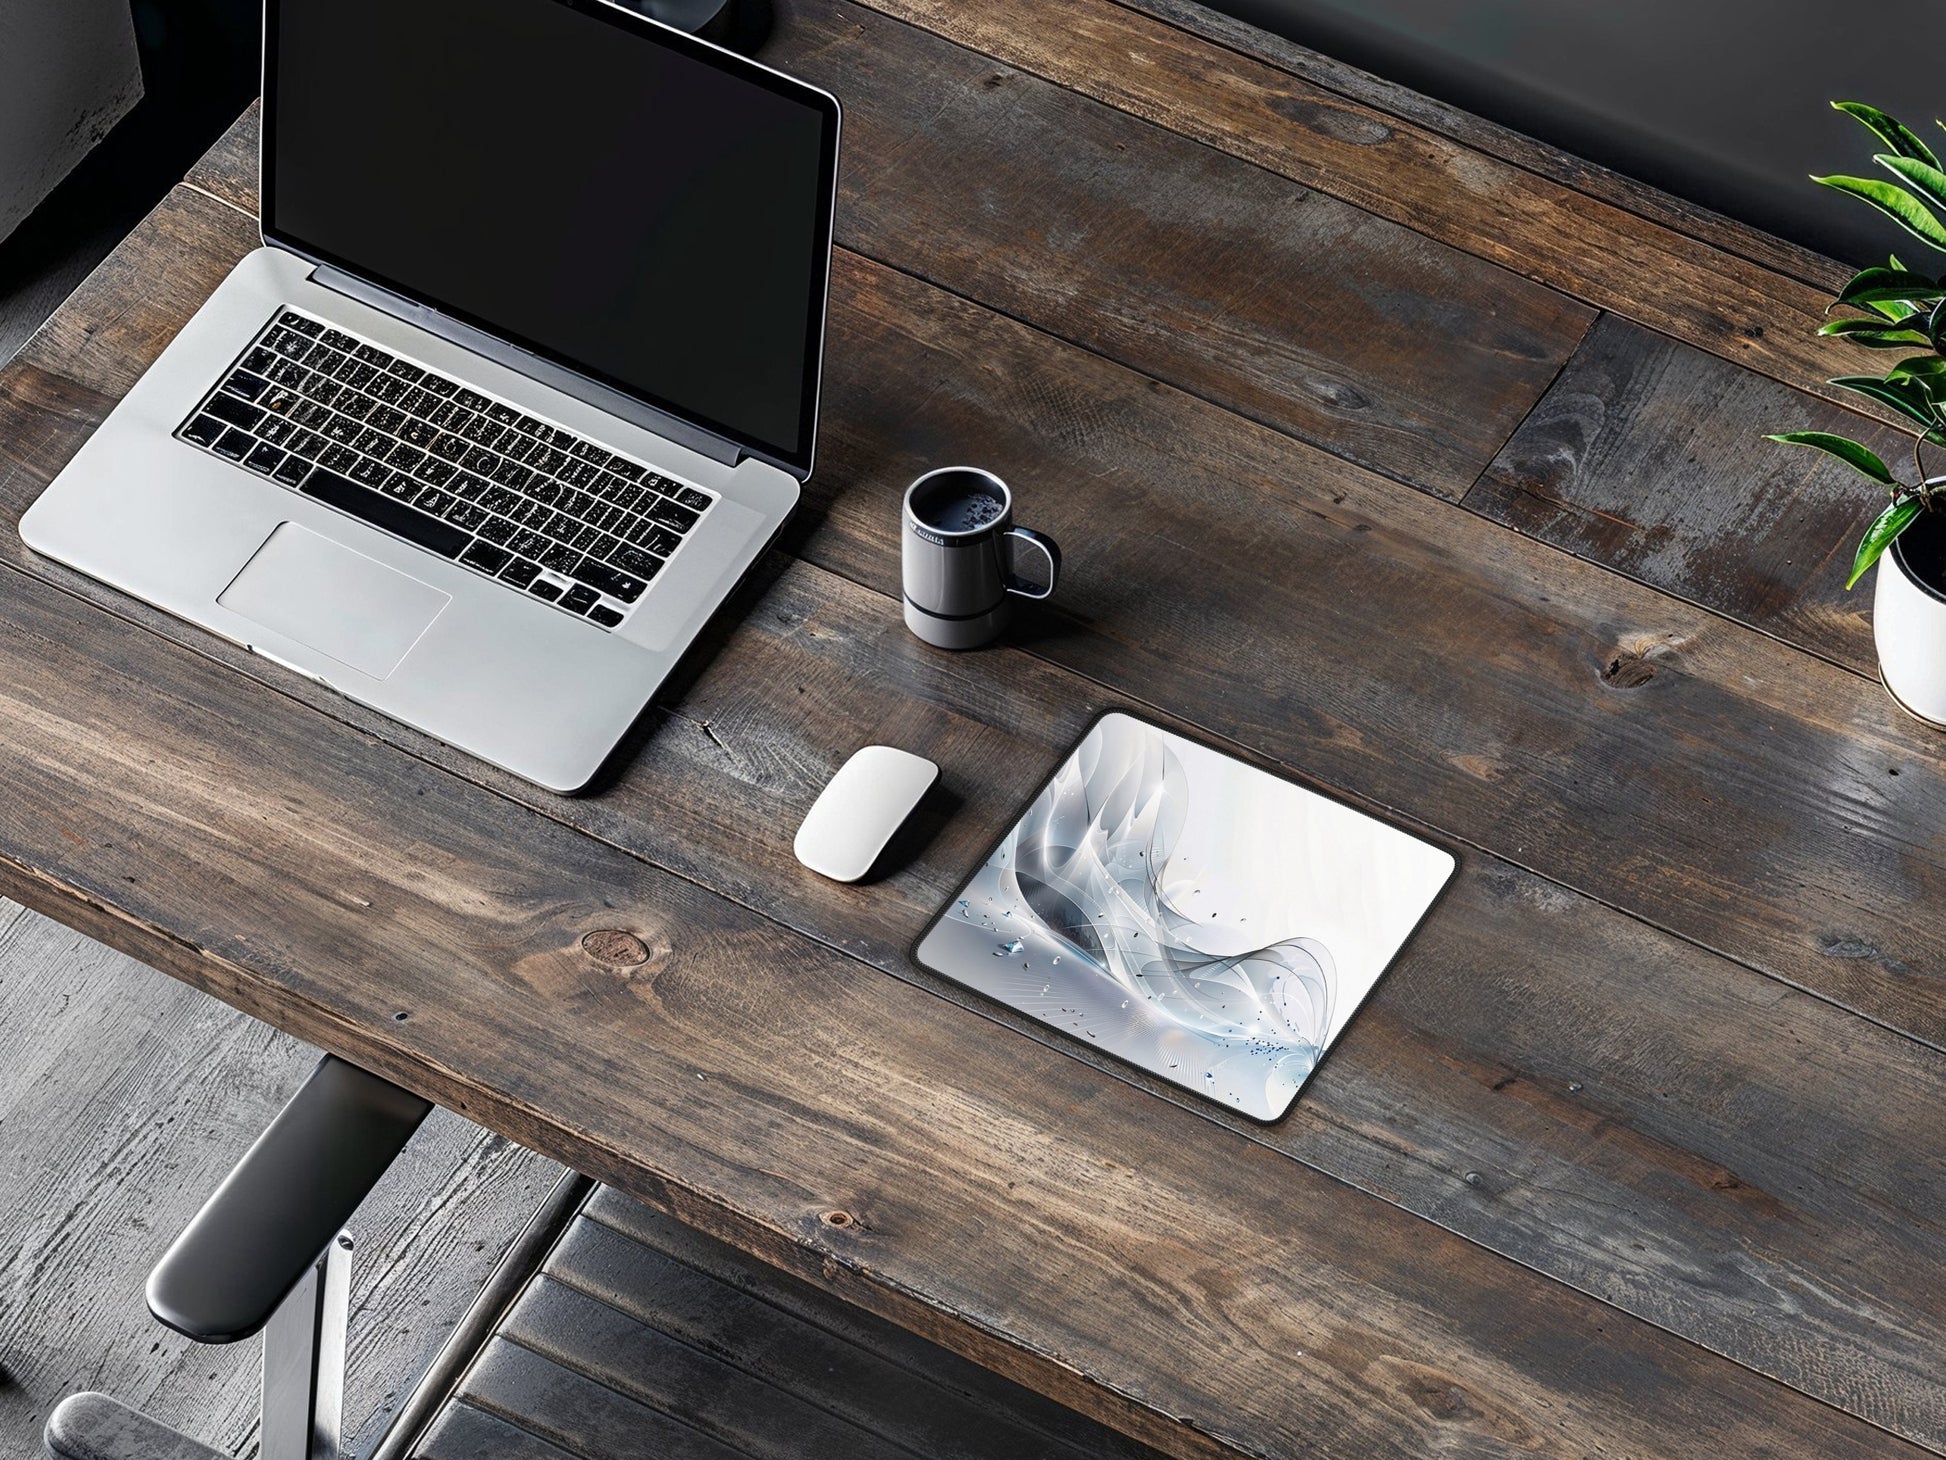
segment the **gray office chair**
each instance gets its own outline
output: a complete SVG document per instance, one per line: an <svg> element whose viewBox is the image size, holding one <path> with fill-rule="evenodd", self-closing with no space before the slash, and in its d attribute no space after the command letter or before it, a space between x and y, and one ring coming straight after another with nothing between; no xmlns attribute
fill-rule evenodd
<svg viewBox="0 0 1946 1460"><path fill-rule="evenodd" d="M146 1301L158 1321L198 1342L226 1345L264 1333L261 1460L339 1460L350 1264L355 1244L343 1228L431 1109L427 1101L328 1055L218 1188L149 1276ZM103 1394L85 1392L66 1399L49 1418L44 1443L53 1460L230 1460L222 1453Z"/></svg>

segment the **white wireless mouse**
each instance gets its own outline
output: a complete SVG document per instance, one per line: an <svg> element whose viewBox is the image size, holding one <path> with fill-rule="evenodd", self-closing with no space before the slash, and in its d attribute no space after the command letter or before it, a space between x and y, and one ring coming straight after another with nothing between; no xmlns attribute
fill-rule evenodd
<svg viewBox="0 0 1946 1460"><path fill-rule="evenodd" d="M873 745L858 749L834 775L804 819L794 842L795 855L803 864L829 878L852 883L865 876L896 831L900 828L938 777L938 766L923 757L889 746Z"/></svg>

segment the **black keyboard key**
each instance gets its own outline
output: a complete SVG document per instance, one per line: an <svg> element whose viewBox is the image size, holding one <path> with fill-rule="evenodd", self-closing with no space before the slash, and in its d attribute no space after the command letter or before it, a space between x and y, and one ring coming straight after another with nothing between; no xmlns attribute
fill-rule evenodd
<svg viewBox="0 0 1946 1460"><path fill-rule="evenodd" d="M428 412L426 418L442 428L460 432L465 424L477 418L454 400L448 399Z"/></svg>
<svg viewBox="0 0 1946 1460"><path fill-rule="evenodd" d="M243 464L255 471L268 475L281 465L287 453L277 447L266 444L259 444L243 458Z"/></svg>
<svg viewBox="0 0 1946 1460"><path fill-rule="evenodd" d="M281 415L292 414L302 400L298 394L287 387L271 387L267 393L259 398L257 403L268 412Z"/></svg>
<svg viewBox="0 0 1946 1460"><path fill-rule="evenodd" d="M381 488L389 497L402 502L413 503L423 491L429 490L403 472L395 472L386 478Z"/></svg>
<svg viewBox="0 0 1946 1460"><path fill-rule="evenodd" d="M223 390L249 401L256 401L269 387L269 383L261 377L244 371L237 371L224 382Z"/></svg>
<svg viewBox="0 0 1946 1460"><path fill-rule="evenodd" d="M348 474L352 480L374 488L381 488L395 474L381 462L369 457L361 457Z"/></svg>
<svg viewBox="0 0 1946 1460"><path fill-rule="evenodd" d="M576 613L584 613L597 603L597 595L594 590L582 584L569 589L560 601L562 607Z"/></svg>
<svg viewBox="0 0 1946 1460"><path fill-rule="evenodd" d="M292 453L309 461L315 461L329 444L324 438L313 432L302 431L288 444Z"/></svg>
<svg viewBox="0 0 1946 1460"><path fill-rule="evenodd" d="M458 388L453 396L454 401L466 410L475 412L484 411L492 404L486 397L470 389Z"/></svg>
<svg viewBox="0 0 1946 1460"><path fill-rule="evenodd" d="M642 508L643 515L679 533L685 533L698 519L698 514L665 497L658 497L655 501Z"/></svg>
<svg viewBox="0 0 1946 1460"><path fill-rule="evenodd" d="M536 489L539 482L547 479L539 479L532 470L518 463L503 459L498 468L491 475L493 480L505 486L539 495Z"/></svg>
<svg viewBox="0 0 1946 1460"><path fill-rule="evenodd" d="M278 359L264 373L268 379L278 384L295 388L301 387L310 373L304 366L293 360L287 359Z"/></svg>
<svg viewBox="0 0 1946 1460"><path fill-rule="evenodd" d="M318 464L331 471L342 473L347 472L358 463L358 454L341 444L331 444L317 458Z"/></svg>
<svg viewBox="0 0 1946 1460"><path fill-rule="evenodd" d="M481 447L474 447L465 453L460 463L468 470L478 474L491 476L497 467L501 466L501 459L494 453Z"/></svg>
<svg viewBox="0 0 1946 1460"><path fill-rule="evenodd" d="M584 440L578 440L571 448L572 455L599 468L607 466L612 459L612 454L602 448Z"/></svg>
<svg viewBox="0 0 1946 1460"><path fill-rule="evenodd" d="M212 449L218 454L232 460L242 460L256 445L254 438L244 431L231 427L213 444Z"/></svg>
<svg viewBox="0 0 1946 1460"><path fill-rule="evenodd" d="M286 456L283 462L272 474L273 479L283 485L290 487L298 487L313 468L311 463L303 458L294 454Z"/></svg>
<svg viewBox="0 0 1946 1460"><path fill-rule="evenodd" d="M586 493L571 489L566 489L555 504L563 511L579 519L587 520L590 514L599 504L596 499Z"/></svg>
<svg viewBox="0 0 1946 1460"><path fill-rule="evenodd" d="M323 423L331 419L331 414L326 407L312 400L305 400L290 409L289 416L301 425L314 430L320 429Z"/></svg>
<svg viewBox="0 0 1946 1460"><path fill-rule="evenodd" d="M587 618L605 628L613 629L623 623L623 614L603 604L598 604L588 610Z"/></svg>
<svg viewBox="0 0 1946 1460"><path fill-rule="evenodd" d="M293 330L310 338L316 338L325 328L321 322L289 311L282 315L279 322L283 327Z"/></svg>
<svg viewBox="0 0 1946 1460"><path fill-rule="evenodd" d="M647 586L646 582L617 571L589 556L568 571L568 575L608 596L631 604L638 599Z"/></svg>
<svg viewBox="0 0 1946 1460"><path fill-rule="evenodd" d="M521 419L521 414L511 406L498 402L489 402L483 409L485 414L493 421L504 426L512 426Z"/></svg>
<svg viewBox="0 0 1946 1460"><path fill-rule="evenodd" d="M607 560L616 567L637 578L644 580L652 579L662 566L662 560L638 548L619 544Z"/></svg>
<svg viewBox="0 0 1946 1460"><path fill-rule="evenodd" d="M257 406L232 396L218 395L209 401L204 409L209 414L232 426L240 427L246 430L252 429L264 418L265 412Z"/></svg>
<svg viewBox="0 0 1946 1460"><path fill-rule="evenodd" d="M409 385L416 385L425 378L426 371L403 360L396 360L388 368L388 373L398 377Z"/></svg>
<svg viewBox="0 0 1946 1460"><path fill-rule="evenodd" d="M584 460L573 460L566 463L557 474L560 479L577 488L586 489L600 480L602 473L597 465Z"/></svg>
<svg viewBox="0 0 1946 1460"><path fill-rule="evenodd" d="M542 535L531 531L518 531L506 545L510 547L522 556L539 559L557 546Z"/></svg>
<svg viewBox="0 0 1946 1460"><path fill-rule="evenodd" d="M329 372L336 369L346 358L340 353L320 343L312 345L302 356L301 360L308 368L318 371Z"/></svg>
<svg viewBox="0 0 1946 1460"><path fill-rule="evenodd" d="M553 544L539 555L543 566L563 575L572 576L574 569L580 565L581 555L577 552L559 544Z"/></svg>
<svg viewBox="0 0 1946 1460"><path fill-rule="evenodd" d="M546 580L536 580L531 583L530 590L533 594L549 601L559 600L563 591L560 585Z"/></svg>
<svg viewBox="0 0 1946 1460"><path fill-rule="evenodd" d="M667 529L646 520L628 534L627 541L660 557L667 557L680 545L681 539Z"/></svg>
<svg viewBox="0 0 1946 1460"><path fill-rule="evenodd" d="M394 358L387 352L372 344L364 343L357 346L355 353L358 359L383 369L391 364Z"/></svg>
<svg viewBox="0 0 1946 1460"><path fill-rule="evenodd" d="M182 437L200 446L211 447L222 436L226 428L223 422L217 418L206 414L199 414L180 429Z"/></svg>
<svg viewBox="0 0 1946 1460"><path fill-rule="evenodd" d="M513 492L501 487L491 487L478 498L483 506L496 513L504 515L515 509L523 499Z"/></svg>
<svg viewBox="0 0 1946 1460"><path fill-rule="evenodd" d="M705 493L693 487L679 487L674 492L674 497L683 506L699 514L707 509L711 504L713 499Z"/></svg>
<svg viewBox="0 0 1946 1460"><path fill-rule="evenodd" d="M548 446L539 446L525 458L525 464L537 472L553 475L569 460L562 451Z"/></svg>
<svg viewBox="0 0 1946 1460"><path fill-rule="evenodd" d="M335 407L342 414L359 421L365 421L375 409L377 403L370 397L360 392L353 391L340 398Z"/></svg>
<svg viewBox="0 0 1946 1460"><path fill-rule="evenodd" d="M461 555L460 560L463 564L476 568L490 575L496 575L512 561L512 554L503 549L482 541L475 541Z"/></svg>
<svg viewBox="0 0 1946 1460"><path fill-rule="evenodd" d="M587 550L592 548L603 536L598 529L583 523L567 540L578 550Z"/></svg>
<svg viewBox="0 0 1946 1460"><path fill-rule="evenodd" d="M417 448L400 442L392 447L385 457L387 463L398 469L409 471L425 459L425 453Z"/></svg>
<svg viewBox="0 0 1946 1460"><path fill-rule="evenodd" d="M267 347L277 352L294 358L302 355L309 347L311 342L308 337L280 327L271 331L265 338L264 343Z"/></svg>
<svg viewBox="0 0 1946 1460"><path fill-rule="evenodd" d="M442 514L446 520L464 529L476 530L488 521L491 515L477 504L456 499L452 503Z"/></svg>
<svg viewBox="0 0 1946 1460"><path fill-rule="evenodd" d="M340 444L348 444L356 439L363 429L359 424L346 418L333 415L317 429L327 439Z"/></svg>
<svg viewBox="0 0 1946 1460"><path fill-rule="evenodd" d="M427 457L412 470L412 474L422 481L430 485L443 486L456 475L456 469L450 464L433 457Z"/></svg>
<svg viewBox="0 0 1946 1460"><path fill-rule="evenodd" d="M303 494L312 496L449 559L457 557L470 539L469 534L359 485L330 471L317 470L304 482Z"/></svg>
<svg viewBox="0 0 1946 1460"><path fill-rule="evenodd" d="M640 483L647 473L645 467L615 455L611 460L608 467L609 471L632 483Z"/></svg>
<svg viewBox="0 0 1946 1460"><path fill-rule="evenodd" d="M367 392L380 401L388 404L396 404L406 393L408 388L405 382L395 374L388 373L370 382L365 388Z"/></svg>
<svg viewBox="0 0 1946 1460"><path fill-rule="evenodd" d="M470 448L468 443L461 437L448 433L436 436L428 449L436 456L446 461L457 463L467 454Z"/></svg>
<svg viewBox="0 0 1946 1460"><path fill-rule="evenodd" d="M280 358L274 353L259 346L245 356L241 364L242 369L263 376Z"/></svg>
<svg viewBox="0 0 1946 1460"><path fill-rule="evenodd" d="M282 447L301 432L301 428L287 419L271 417L260 423L256 433L261 439Z"/></svg>
<svg viewBox="0 0 1946 1460"><path fill-rule="evenodd" d="M426 487L421 490L414 503L420 509L432 514L443 516L456 500L448 493L436 487Z"/></svg>
<svg viewBox="0 0 1946 1460"><path fill-rule="evenodd" d="M355 339L344 333L335 329L325 328L320 337L325 344L342 351L350 351L355 349L358 343Z"/></svg>
<svg viewBox="0 0 1946 1460"><path fill-rule="evenodd" d="M394 434L417 447L428 447L440 434L437 428L422 420L408 419Z"/></svg>
<svg viewBox="0 0 1946 1460"><path fill-rule="evenodd" d="M539 565L528 560L516 558L498 573L501 580L508 582L519 588L524 588L533 582L540 570Z"/></svg>
<svg viewBox="0 0 1946 1460"><path fill-rule="evenodd" d="M374 428L392 435L398 435L400 427L405 424L408 418L400 411L388 405L378 405L366 419L368 424Z"/></svg>
<svg viewBox="0 0 1946 1460"><path fill-rule="evenodd" d="M393 441L383 433L369 427L364 427L350 444L361 453L374 456L383 456L393 447Z"/></svg>
<svg viewBox="0 0 1946 1460"><path fill-rule="evenodd" d="M480 536L495 544L506 544L518 533L517 525L503 517L490 517L478 530Z"/></svg>
<svg viewBox="0 0 1946 1460"><path fill-rule="evenodd" d="M453 395L460 389L456 382L427 372L420 384L422 389L437 397L445 398Z"/></svg>
<svg viewBox="0 0 1946 1460"><path fill-rule="evenodd" d="M455 475L448 488L456 495L470 502L478 501L489 488L489 484L484 480L466 473L460 473Z"/></svg>

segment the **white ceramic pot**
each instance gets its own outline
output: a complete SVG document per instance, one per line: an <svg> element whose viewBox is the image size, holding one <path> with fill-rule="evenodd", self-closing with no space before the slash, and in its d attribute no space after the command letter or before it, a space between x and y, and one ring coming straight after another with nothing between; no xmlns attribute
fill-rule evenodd
<svg viewBox="0 0 1946 1460"><path fill-rule="evenodd" d="M1923 513L1879 560L1873 622L1882 680L1894 699L1913 716L1937 728L1946 729L1946 509Z"/></svg>

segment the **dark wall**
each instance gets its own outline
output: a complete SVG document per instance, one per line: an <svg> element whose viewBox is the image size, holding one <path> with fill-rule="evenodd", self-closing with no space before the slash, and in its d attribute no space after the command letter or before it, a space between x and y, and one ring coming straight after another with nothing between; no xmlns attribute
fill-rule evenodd
<svg viewBox="0 0 1946 1460"><path fill-rule="evenodd" d="M1848 262L1879 261L1894 248L1911 264L1928 256L1923 246L1863 205L1811 185L1808 173L1874 174L1872 139L1855 123L1828 108L1829 99L1865 100L1899 117L1946 153L1946 136L1931 119L1946 115L1946 72L1932 60L1946 51L1946 6L1935 0L1348 0L1208 0L1218 8L1333 56Z"/></svg>

